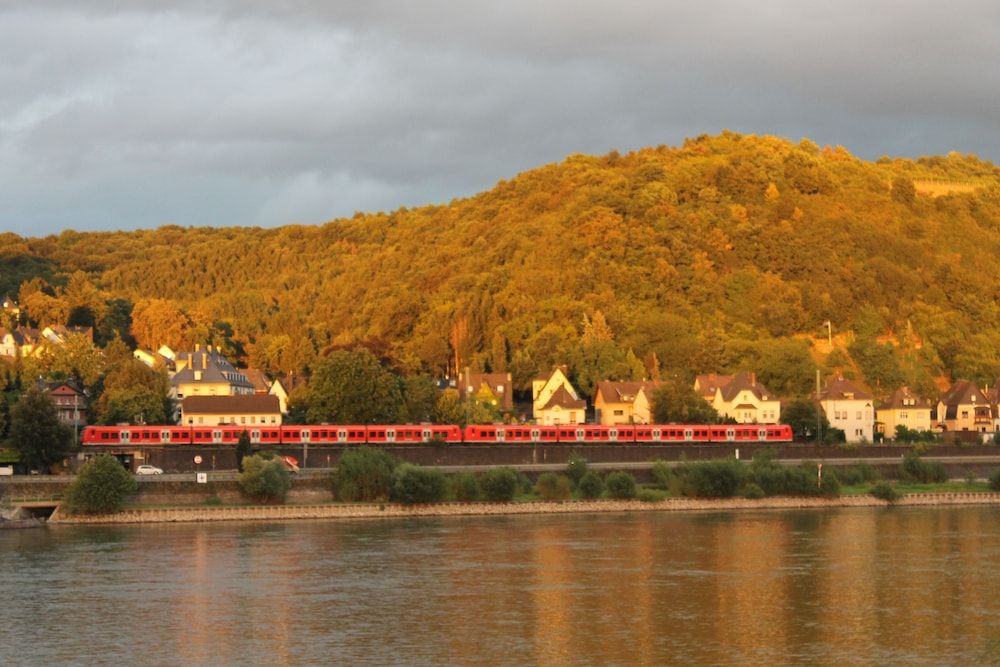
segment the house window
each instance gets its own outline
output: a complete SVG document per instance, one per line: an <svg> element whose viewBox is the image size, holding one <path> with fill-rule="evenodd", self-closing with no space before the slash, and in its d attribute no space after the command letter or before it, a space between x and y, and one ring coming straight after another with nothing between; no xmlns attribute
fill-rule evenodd
<svg viewBox="0 0 1000 667"><path fill-rule="evenodd" d="M968 412L967 410L963 410L961 413L962 418L968 418Z"/></svg>
<svg viewBox="0 0 1000 667"><path fill-rule="evenodd" d="M203 417L198 417L198 425L203 424Z"/></svg>
<svg viewBox="0 0 1000 667"><path fill-rule="evenodd" d="M577 422L577 417L576 412L571 410L569 414L569 420L570 424L576 424Z"/></svg>
<svg viewBox="0 0 1000 667"><path fill-rule="evenodd" d="M241 423L244 424L246 423L246 416L241 416Z"/></svg>
<svg viewBox="0 0 1000 667"><path fill-rule="evenodd" d="M624 413L624 411L619 409L620 410L614 410L613 413L614 416L622 416Z"/></svg>
<svg viewBox="0 0 1000 667"><path fill-rule="evenodd" d="M862 413L861 411L857 411L856 415L856 419L859 419L859 421L862 417Z"/></svg>

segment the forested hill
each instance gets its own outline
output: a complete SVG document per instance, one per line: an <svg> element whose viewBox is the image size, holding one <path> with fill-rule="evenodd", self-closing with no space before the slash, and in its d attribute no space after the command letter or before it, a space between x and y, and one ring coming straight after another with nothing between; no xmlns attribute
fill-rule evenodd
<svg viewBox="0 0 1000 667"><path fill-rule="evenodd" d="M586 391L597 378L733 370L750 367L786 395L807 391L817 363L855 373L884 390L905 382L929 388L933 375L963 376L993 383L1000 372L1000 169L971 155L862 161L844 149L727 133L666 146L598 157L578 155L524 173L476 196L444 205L355 216L323 225L274 228L170 228L122 233L65 233L39 240L0 235L0 289L18 295L34 320L103 318L109 298L134 303L133 333L144 346L212 338L246 354L245 361L273 372L307 369L317 355L333 347L364 343L378 350L406 371L441 374L456 366L511 371L519 388L556 363L566 363ZM826 321L838 337L831 356L826 345Z"/></svg>

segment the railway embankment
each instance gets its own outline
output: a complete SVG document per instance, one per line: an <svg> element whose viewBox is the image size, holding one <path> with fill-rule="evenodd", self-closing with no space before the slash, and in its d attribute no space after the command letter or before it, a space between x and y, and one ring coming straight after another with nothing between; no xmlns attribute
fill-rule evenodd
<svg viewBox="0 0 1000 667"><path fill-rule="evenodd" d="M65 515L57 510L49 520L49 524L66 525L93 524L136 524L231 521L346 520L425 517L533 515L577 513L615 513L657 511L664 512L695 511L699 512L845 508L858 507L982 505L1000 505L1000 493L955 492L908 494L893 504L867 495L844 496L833 498L801 497L771 497L753 500L741 498L711 499L673 498L655 502L632 500L578 500L558 502L466 503L443 503L427 505L406 505L389 503L313 504L260 505L250 506L136 508L110 515Z"/></svg>

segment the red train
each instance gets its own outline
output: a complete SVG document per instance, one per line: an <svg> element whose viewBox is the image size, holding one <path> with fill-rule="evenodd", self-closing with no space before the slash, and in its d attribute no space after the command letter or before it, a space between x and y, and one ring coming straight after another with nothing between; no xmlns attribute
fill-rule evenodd
<svg viewBox="0 0 1000 667"><path fill-rule="evenodd" d="M470 425L463 429L456 425L307 425L255 426L222 425L212 426L89 426L83 429L82 444L86 446L119 445L187 445L236 444L243 431L249 432L251 441L258 445L351 444L401 445L426 443L432 441L454 444L523 443L684 443L717 442L792 442L792 431L788 425L625 425L611 426L580 424L551 426L527 425Z"/></svg>

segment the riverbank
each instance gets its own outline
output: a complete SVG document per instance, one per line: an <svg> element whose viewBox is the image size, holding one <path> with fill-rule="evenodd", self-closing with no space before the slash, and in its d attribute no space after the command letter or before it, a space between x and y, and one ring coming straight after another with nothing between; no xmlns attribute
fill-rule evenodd
<svg viewBox="0 0 1000 667"><path fill-rule="evenodd" d="M445 503L429 505L373 504L339 504L150 508L132 509L111 515L79 516L64 515L57 509L49 520L50 524L116 524L323 519L360 519L418 517L634 512L641 511L714 511L788 509L814 509L852 507L886 507L891 503L869 496L845 496L836 498L774 497L753 500L740 498L710 499L672 498L656 502L646 502L635 500L612 500L505 503ZM1000 493L958 493L909 494L892 505L900 506L1000 505Z"/></svg>

